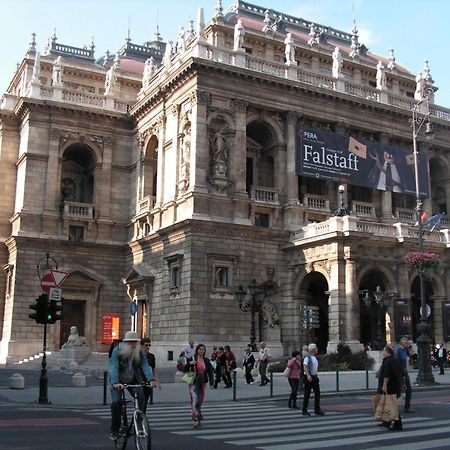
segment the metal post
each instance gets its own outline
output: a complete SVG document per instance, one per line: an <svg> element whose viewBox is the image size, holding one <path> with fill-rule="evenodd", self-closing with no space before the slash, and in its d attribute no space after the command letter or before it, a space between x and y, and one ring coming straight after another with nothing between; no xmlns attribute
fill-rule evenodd
<svg viewBox="0 0 450 450"><path fill-rule="evenodd" d="M420 334L416 341L418 349L418 367L417 384L431 384L435 382L431 367L431 357L430 352L432 341L429 336L430 326L426 313L426 298L425 281L422 273L419 272L421 309L421 316L417 328ZM418 224L418 248L421 253L423 250L423 229L422 218L423 206L420 194L420 183L417 140L420 129L425 122L424 118L417 116L417 108L423 100L414 106L412 113L413 147L416 193L416 216ZM424 97L428 101L428 94ZM416 130L416 125L420 126Z"/></svg>
<svg viewBox="0 0 450 450"><path fill-rule="evenodd" d="M51 403L48 399L48 384L46 356L46 350L47 328L47 323L45 323L44 326L43 350L43 357L41 367L41 372L39 382L39 393L38 404L47 404Z"/></svg>
<svg viewBox="0 0 450 450"><path fill-rule="evenodd" d="M256 310L256 306L255 304L256 300L254 295L252 295L251 298L251 328L250 345L253 353L257 351L256 340L256 327L255 320Z"/></svg>
<svg viewBox="0 0 450 450"><path fill-rule="evenodd" d="M235 401L237 400L236 393L237 386L236 385L236 381L237 377L236 374L236 370L233 370L233 401Z"/></svg>
<svg viewBox="0 0 450 450"><path fill-rule="evenodd" d="M368 366L366 363L366 370L365 368L366 376L366 390L369 390L369 373Z"/></svg>
<svg viewBox="0 0 450 450"><path fill-rule="evenodd" d="M103 373L103 405L107 405L107 377L108 373L109 372L105 371Z"/></svg>
<svg viewBox="0 0 450 450"><path fill-rule="evenodd" d="M270 397L273 397L273 372L271 369L270 374Z"/></svg>
<svg viewBox="0 0 450 450"><path fill-rule="evenodd" d="M336 368L336 391L339 392L339 363L337 363Z"/></svg>

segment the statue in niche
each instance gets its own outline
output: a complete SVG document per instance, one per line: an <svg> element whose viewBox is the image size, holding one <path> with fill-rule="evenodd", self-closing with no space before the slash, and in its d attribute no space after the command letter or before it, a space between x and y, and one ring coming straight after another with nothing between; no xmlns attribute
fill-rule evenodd
<svg viewBox="0 0 450 450"><path fill-rule="evenodd" d="M295 54L294 43L292 37L292 33L287 33L287 36L284 42L285 46L285 55L286 63L287 65L294 64L296 63L295 58Z"/></svg>
<svg viewBox="0 0 450 450"><path fill-rule="evenodd" d="M218 191L222 192L230 185L230 181L228 178L227 167L229 156L229 150L227 140L228 136L235 133L226 126L222 125L223 128L214 127L210 139L211 165L211 175L209 179L211 183Z"/></svg>
<svg viewBox="0 0 450 450"><path fill-rule="evenodd" d="M189 186L190 166L190 157L191 135L190 137L191 129L187 128L182 136L180 151L180 191L185 192Z"/></svg>
<svg viewBox="0 0 450 450"><path fill-rule="evenodd" d="M220 130L215 133L213 140L214 151L213 158L215 163L221 162L226 163L228 158L228 154L226 144L226 140L224 130Z"/></svg>
<svg viewBox="0 0 450 450"><path fill-rule="evenodd" d="M65 178L62 180L61 191L61 202L67 201L71 201L71 202L75 201L75 182L70 178Z"/></svg>
<svg viewBox="0 0 450 450"><path fill-rule="evenodd" d="M272 328L279 324L279 315L275 307L271 302L267 301L265 301L262 306L261 308L263 320L267 322L268 326Z"/></svg>
<svg viewBox="0 0 450 450"><path fill-rule="evenodd" d="M377 89L385 89L387 84L386 77L385 68L384 64L380 61L379 60L377 66L376 81Z"/></svg>
<svg viewBox="0 0 450 450"><path fill-rule="evenodd" d="M233 51L242 51L243 49L245 30L240 19L239 18L236 24L235 23L234 32L234 42Z"/></svg>
<svg viewBox="0 0 450 450"><path fill-rule="evenodd" d="M70 334L66 343L64 344L63 344L61 348L70 348L77 347L88 346L87 342L85 337L79 335L78 328L75 326L71 326L70 329Z"/></svg>
<svg viewBox="0 0 450 450"><path fill-rule="evenodd" d="M181 26L178 34L177 51L181 54L185 53L186 49L186 33L183 26Z"/></svg>
<svg viewBox="0 0 450 450"><path fill-rule="evenodd" d="M62 83L62 60L61 56L58 56L54 62L53 64L52 77L52 81L53 85L57 85Z"/></svg>
<svg viewBox="0 0 450 450"><path fill-rule="evenodd" d="M145 90L149 87L151 79L155 71L156 67L153 57L149 57L145 62L145 65L143 74L142 83L142 89Z"/></svg>
<svg viewBox="0 0 450 450"><path fill-rule="evenodd" d="M343 58L340 52L340 51L339 47L335 47L335 49L333 52L332 56L333 60L332 71L332 76L337 79L341 77L343 61Z"/></svg>

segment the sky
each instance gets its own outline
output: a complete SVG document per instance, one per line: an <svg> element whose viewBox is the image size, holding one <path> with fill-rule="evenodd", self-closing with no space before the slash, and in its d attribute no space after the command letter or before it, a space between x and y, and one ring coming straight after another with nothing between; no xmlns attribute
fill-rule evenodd
<svg viewBox="0 0 450 450"><path fill-rule="evenodd" d="M22 60L28 49L32 31L36 33L37 50L43 52L48 39L56 29L58 43L80 47L91 44L92 35L96 46L95 57L100 57L108 50L113 53L123 45L129 28L132 42L140 44L153 39L157 23L163 40L176 40L179 27L187 28L189 18L196 20L198 7L204 7L206 23L215 14L216 0L0 0L0 52L2 63L0 69L0 96L5 92L16 68L16 64ZM372 53L387 56L390 48L394 49L397 63L403 64L415 73L422 72L425 60L429 61L431 74L438 89L435 100L438 105L450 108L450 52L448 48L450 40L450 1L445 0L274 0L253 0L251 3L350 33L354 14L361 41ZM232 4L234 0L222 0L224 11Z"/></svg>

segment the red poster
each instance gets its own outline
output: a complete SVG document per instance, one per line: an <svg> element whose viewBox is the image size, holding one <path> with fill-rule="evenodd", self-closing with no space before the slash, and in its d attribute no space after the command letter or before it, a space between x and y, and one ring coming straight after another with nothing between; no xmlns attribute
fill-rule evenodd
<svg viewBox="0 0 450 450"><path fill-rule="evenodd" d="M119 339L120 335L120 318L118 314L103 314L102 317L102 343L111 344L115 340Z"/></svg>

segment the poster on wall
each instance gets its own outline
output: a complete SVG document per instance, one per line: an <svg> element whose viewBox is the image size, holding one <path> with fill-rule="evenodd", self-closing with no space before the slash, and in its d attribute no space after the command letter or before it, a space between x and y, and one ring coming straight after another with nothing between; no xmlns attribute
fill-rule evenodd
<svg viewBox="0 0 450 450"><path fill-rule="evenodd" d="M101 342L105 344L111 344L115 340L120 339L120 319L119 314L102 314L102 337Z"/></svg>
<svg viewBox="0 0 450 450"><path fill-rule="evenodd" d="M411 316L409 311L409 307L408 300L404 299L397 299L394 303L394 322L395 328L394 333L396 342L398 342L402 336L412 336L412 325Z"/></svg>
<svg viewBox="0 0 450 450"><path fill-rule="evenodd" d="M450 341L450 303L448 302L444 302L442 306L443 306L443 312L442 310L443 316L443 340L447 342Z"/></svg>
<svg viewBox="0 0 450 450"><path fill-rule="evenodd" d="M381 190L416 195L414 155L412 149L396 147L347 135L305 127L299 124L296 131L296 174L327 181L331 181ZM426 152L418 151L418 165L420 185L420 196L429 198L428 162Z"/></svg>

